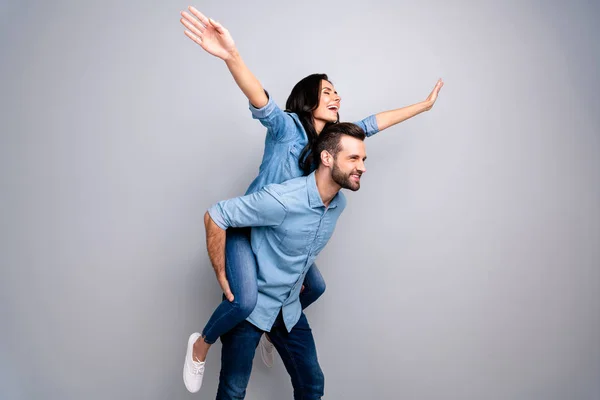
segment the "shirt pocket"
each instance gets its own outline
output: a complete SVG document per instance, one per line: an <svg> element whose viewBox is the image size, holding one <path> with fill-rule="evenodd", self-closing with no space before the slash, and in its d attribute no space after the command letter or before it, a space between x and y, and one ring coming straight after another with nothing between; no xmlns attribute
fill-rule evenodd
<svg viewBox="0 0 600 400"><path fill-rule="evenodd" d="M303 171L299 168L299 161L300 155L303 149L301 146L296 143L289 144L287 155L287 160L285 160L285 164L287 169L287 171L290 177L298 177L303 175Z"/></svg>
<svg viewBox="0 0 600 400"><path fill-rule="evenodd" d="M299 256L309 254L310 240L313 233L308 227L299 227L294 229L287 229L283 237L280 242L280 250L290 256Z"/></svg>

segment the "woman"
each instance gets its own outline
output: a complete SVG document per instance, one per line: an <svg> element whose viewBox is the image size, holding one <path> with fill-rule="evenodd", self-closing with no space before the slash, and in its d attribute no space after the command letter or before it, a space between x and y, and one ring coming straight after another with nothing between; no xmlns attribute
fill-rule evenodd
<svg viewBox="0 0 600 400"><path fill-rule="evenodd" d="M259 173L245 194L252 193L267 185L309 174L313 168L311 148L316 138L326 125L338 122L341 99L326 74L313 74L303 79L295 85L286 103L286 110L282 111L268 95L259 82L244 63L229 32L219 23L206 17L191 5L188 12L183 11L181 22L187 28L185 34L210 54L223 60L240 88L249 100L253 118L258 119L267 129L264 154ZM189 391L195 392L200 389L207 352L216 339L247 318L254 308L257 300L256 263L250 244L249 229L228 229L226 245L226 271L216 271L217 279L223 290L225 298L212 315L201 334L195 333L190 336L184 369L184 381ZM372 115L357 123L369 136L432 108L444 83L439 79L433 90L425 101L406 107ZM303 309L315 301L325 291L325 282L314 264L307 273L300 299ZM264 335L260 343L262 360L270 367L273 361L273 348Z"/></svg>

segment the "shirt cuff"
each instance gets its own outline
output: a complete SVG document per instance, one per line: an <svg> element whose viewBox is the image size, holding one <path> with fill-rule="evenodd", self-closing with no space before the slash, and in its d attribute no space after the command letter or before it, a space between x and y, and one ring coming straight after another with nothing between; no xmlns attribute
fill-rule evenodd
<svg viewBox="0 0 600 400"><path fill-rule="evenodd" d="M218 203L208 208L208 212L211 218L220 229L226 230L228 227L223 216L222 209L220 203Z"/></svg>
<svg viewBox="0 0 600 400"><path fill-rule="evenodd" d="M377 123L376 117L375 115L371 115L363 120L367 128L365 132L367 137L369 137L379 132L378 124Z"/></svg>

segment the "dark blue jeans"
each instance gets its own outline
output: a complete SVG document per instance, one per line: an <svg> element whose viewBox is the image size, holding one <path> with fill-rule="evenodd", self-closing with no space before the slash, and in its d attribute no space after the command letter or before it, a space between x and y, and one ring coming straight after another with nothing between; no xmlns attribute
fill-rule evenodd
<svg viewBox="0 0 600 400"><path fill-rule="evenodd" d="M246 319L255 308L258 294L257 283L257 264L250 242L250 228L229 228L226 233L226 273L230 288L234 296L234 302L224 299L213 313L202 332L205 342L212 344L221 336ZM300 295L300 300L303 310L315 301L322 295L326 288L325 281L314 263L308 271L304 281L305 288Z"/></svg>
<svg viewBox="0 0 600 400"><path fill-rule="evenodd" d="M308 321L303 313L294 328L288 333L283 322L281 312L271 330L269 335L283 362L291 378L295 400L320 400L324 393L324 376L318 362L314 340ZM244 399L252 368L255 351L263 331L253 325L247 321L243 321L221 337L222 345L221 369L216 400Z"/></svg>

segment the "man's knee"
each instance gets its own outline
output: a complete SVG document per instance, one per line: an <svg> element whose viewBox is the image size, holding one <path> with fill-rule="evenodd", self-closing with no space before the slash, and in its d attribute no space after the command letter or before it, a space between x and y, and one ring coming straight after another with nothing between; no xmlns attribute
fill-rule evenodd
<svg viewBox="0 0 600 400"><path fill-rule="evenodd" d="M312 378L310 381L314 395L318 398L322 397L324 394L324 375L321 369L318 364L317 365L312 374Z"/></svg>
<svg viewBox="0 0 600 400"><path fill-rule="evenodd" d="M221 336L222 345L221 368L217 399L243 399L250 378L255 350L262 332L246 321L244 321L236 326L228 332Z"/></svg>
<svg viewBox="0 0 600 400"><path fill-rule="evenodd" d="M247 381L246 384L241 384L230 379L225 381L221 379L218 387L216 400L235 399L244 399L246 393Z"/></svg>
<svg viewBox="0 0 600 400"><path fill-rule="evenodd" d="M300 387L294 388L295 398L315 400L320 399L324 394L324 375L317 360L315 358L314 362L310 362L304 366L306 368Z"/></svg>
<svg viewBox="0 0 600 400"><path fill-rule="evenodd" d="M324 394L324 377L323 373L319 369L319 372L314 374L312 378L303 383L302 387L294 390L295 394L294 398L300 399L315 400L321 399Z"/></svg>

